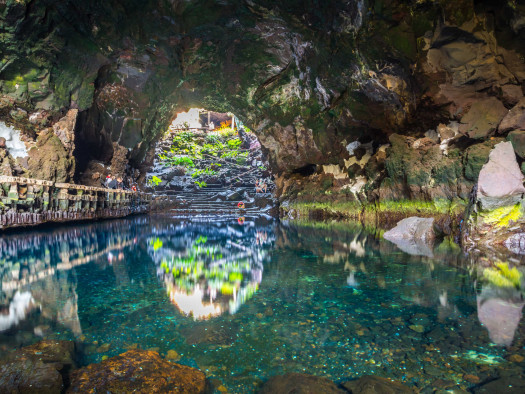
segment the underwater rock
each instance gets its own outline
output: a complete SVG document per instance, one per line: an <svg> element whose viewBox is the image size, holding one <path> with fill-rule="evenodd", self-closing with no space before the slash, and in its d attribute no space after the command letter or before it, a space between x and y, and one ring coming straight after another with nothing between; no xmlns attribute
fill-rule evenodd
<svg viewBox="0 0 525 394"><path fill-rule="evenodd" d="M345 391L338 388L336 384L325 377L321 377L299 373L286 373L288 374L271 377L263 386L259 393L262 394L285 394L294 393L298 394L333 393L344 393Z"/></svg>
<svg viewBox="0 0 525 394"><path fill-rule="evenodd" d="M483 167L480 172L478 180L477 199L481 206L482 210L493 210L501 207L514 205L521 200L525 190L523 185L524 177L518 165L512 144L509 142L501 142L494 147L489 156L489 161Z"/></svg>
<svg viewBox="0 0 525 394"><path fill-rule="evenodd" d="M370 375L366 375L356 380L349 381L342 384L343 387L353 394L410 394L414 393L414 390L398 382L382 377Z"/></svg>
<svg viewBox="0 0 525 394"><path fill-rule="evenodd" d="M503 377L492 381L474 389L473 392L476 394L492 394L496 393L501 394L521 394L525 392L525 381L522 376L516 376L514 377Z"/></svg>
<svg viewBox="0 0 525 394"><path fill-rule="evenodd" d="M197 369L181 365L164 360L156 352L141 350L130 350L120 355L110 358L100 363L87 366L72 373L71 384L67 393L84 392L129 392L162 393L170 392L185 393L204 393L206 384L204 374Z"/></svg>
<svg viewBox="0 0 525 394"><path fill-rule="evenodd" d="M65 380L62 376L74 367L73 355L74 349L74 343L70 341L58 341L44 340L33 345L22 348L7 356L7 359L0 362L0 387L2 392L27 393L37 392L40 393L61 393L65 385Z"/></svg>

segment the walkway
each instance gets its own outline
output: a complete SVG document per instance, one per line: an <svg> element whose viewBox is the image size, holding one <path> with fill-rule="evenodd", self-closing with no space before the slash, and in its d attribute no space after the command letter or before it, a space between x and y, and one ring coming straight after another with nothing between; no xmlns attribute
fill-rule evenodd
<svg viewBox="0 0 525 394"><path fill-rule="evenodd" d="M167 197L153 198L152 194L122 190L117 190L94 187L26 178L7 176L0 176L0 230L13 227L30 226L50 222L63 222L81 220L122 217L136 213L144 213L166 202Z"/></svg>

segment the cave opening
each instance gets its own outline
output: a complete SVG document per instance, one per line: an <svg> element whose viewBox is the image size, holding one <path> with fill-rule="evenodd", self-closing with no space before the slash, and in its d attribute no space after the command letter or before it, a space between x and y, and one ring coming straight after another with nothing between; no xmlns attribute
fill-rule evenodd
<svg viewBox="0 0 525 394"><path fill-rule="evenodd" d="M146 176L146 186L148 190L172 196L181 214L209 213L240 214L270 210L272 193L274 186L268 163L257 137L236 115L230 112L222 113L200 108L191 108L187 111L178 113L156 145L153 164Z"/></svg>

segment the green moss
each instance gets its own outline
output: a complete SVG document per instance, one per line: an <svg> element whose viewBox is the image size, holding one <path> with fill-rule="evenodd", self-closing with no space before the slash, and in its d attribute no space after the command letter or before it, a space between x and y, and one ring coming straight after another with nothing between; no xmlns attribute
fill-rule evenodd
<svg viewBox="0 0 525 394"><path fill-rule="evenodd" d="M417 51L417 46L414 34L409 26L405 23L392 29L388 33L387 38L391 45L409 59L414 60L416 59Z"/></svg>
<svg viewBox="0 0 525 394"><path fill-rule="evenodd" d="M497 208L491 211L483 212L478 214L478 218L482 220L483 223L493 225L497 227L506 227L510 224L518 221L522 215L522 209L521 204L517 204L513 206L508 206Z"/></svg>

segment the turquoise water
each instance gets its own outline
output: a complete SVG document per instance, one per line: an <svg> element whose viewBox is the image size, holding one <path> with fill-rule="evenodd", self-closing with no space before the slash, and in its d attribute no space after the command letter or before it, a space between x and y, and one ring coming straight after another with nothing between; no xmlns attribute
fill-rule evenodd
<svg viewBox="0 0 525 394"><path fill-rule="evenodd" d="M439 248L433 258L408 255L389 243L348 225L324 226L301 226L264 221L222 221L192 222L153 217L137 218L4 234L0 240L0 352L6 352L44 338L76 340L81 364L95 363L133 348L153 349L175 361L201 369L216 385L223 384L232 392L251 392L270 376L293 371L325 376L338 382L366 374L388 376L423 389L441 378L467 389L475 385L475 376L481 380L524 369L522 363L507 360L512 356L524 356L525 331L522 317L523 293L515 288L500 288L483 279L482 271L473 268L459 250Z"/></svg>

